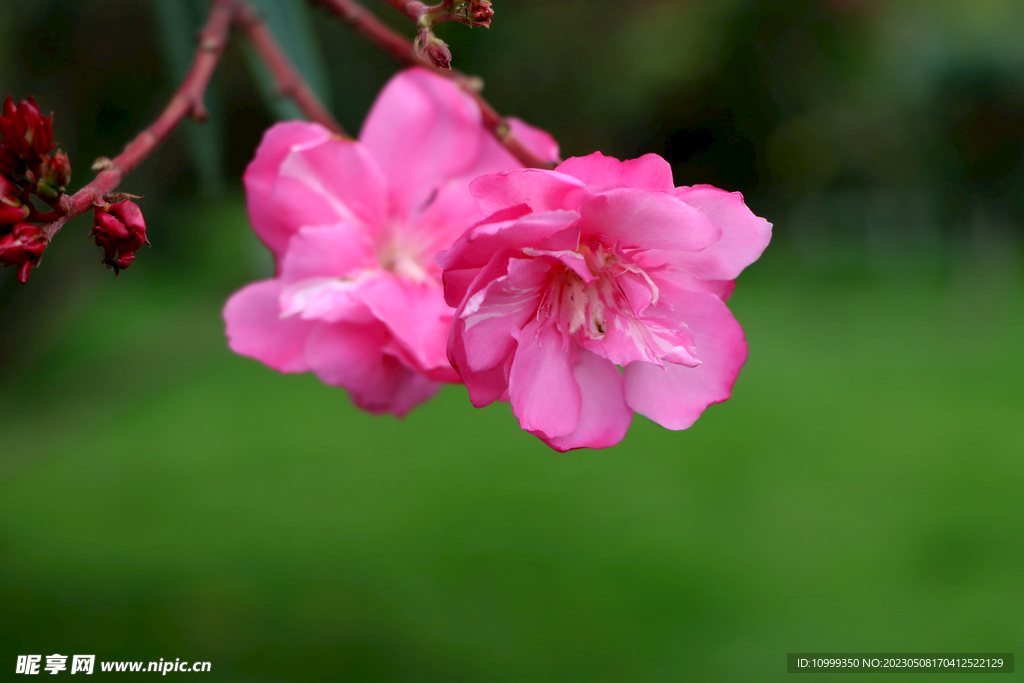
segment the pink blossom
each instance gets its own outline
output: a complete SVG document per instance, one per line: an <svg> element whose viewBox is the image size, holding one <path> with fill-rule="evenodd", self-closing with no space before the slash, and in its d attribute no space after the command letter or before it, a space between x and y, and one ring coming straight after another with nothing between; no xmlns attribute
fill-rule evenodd
<svg viewBox="0 0 1024 683"><path fill-rule="evenodd" d="M743 331L725 304L740 271L759 257L770 239L771 224L749 212L741 196L708 186L675 187L668 163L654 153L624 162L597 153L565 161L554 171L522 169L481 177L470 188L481 207L493 214L464 233L451 249L439 255L447 302L458 307L448 346L449 357L461 375L476 407L507 399L522 427L560 451L583 447L607 447L622 441L635 411L672 430L689 428L708 405L726 400L748 353Z"/></svg>
<svg viewBox="0 0 1024 683"><path fill-rule="evenodd" d="M443 299L439 268L432 262L437 251L449 247L465 228L486 215L469 195L468 183L479 175L521 166L484 128L478 107L449 81L418 68L397 74L384 88L367 117L359 141L340 139L318 124L293 121L269 128L244 178L252 227L276 257L276 277L248 285L229 298L224 310L230 348L282 372L314 372L322 381L348 389L355 404L369 411L403 414L438 391L441 382L460 382L444 352L453 312ZM517 134L539 154L557 159L557 146L549 135L519 122L512 122Z"/></svg>

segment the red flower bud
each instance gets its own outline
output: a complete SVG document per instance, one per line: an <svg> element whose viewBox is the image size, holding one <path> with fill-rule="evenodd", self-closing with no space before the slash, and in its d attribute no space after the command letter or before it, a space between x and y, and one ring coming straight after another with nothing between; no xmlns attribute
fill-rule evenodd
<svg viewBox="0 0 1024 683"><path fill-rule="evenodd" d="M428 28L420 28L414 43L415 50L418 56L423 57L425 53L434 66L443 69L450 69L451 65L452 55L446 43L439 38Z"/></svg>
<svg viewBox="0 0 1024 683"><path fill-rule="evenodd" d="M41 177L36 186L36 191L40 196L50 199L56 199L65 192L66 186L70 183L71 173L70 163L67 154L59 150L51 157L43 157L41 165Z"/></svg>
<svg viewBox="0 0 1024 683"><path fill-rule="evenodd" d="M4 175L0 174L0 225L7 225L19 222L25 220L28 216L30 212L30 207L23 204L20 198L17 187L7 179Z"/></svg>
<svg viewBox="0 0 1024 683"><path fill-rule="evenodd" d="M16 107L9 95L3 104L3 116L0 116L0 133L4 147L13 154L23 156L42 156L47 154L54 148L52 126L53 113L48 117L42 116L33 97L23 101Z"/></svg>
<svg viewBox="0 0 1024 683"><path fill-rule="evenodd" d="M5 175L11 178L20 178L24 176L25 171L25 167L20 157L13 153L0 143L0 174Z"/></svg>
<svg viewBox="0 0 1024 683"><path fill-rule="evenodd" d="M494 14L490 0L470 0L469 7L467 14L468 23L472 26L481 26L489 28L491 20Z"/></svg>
<svg viewBox="0 0 1024 683"><path fill-rule="evenodd" d="M38 266L42 254L48 244L40 229L33 225L25 223L18 223L13 226L12 231L0 238L0 261L4 266L13 265L17 266L17 279L23 284L27 281L29 273L33 267Z"/></svg>
<svg viewBox="0 0 1024 683"><path fill-rule="evenodd" d="M144 245L148 245L144 220L140 209L133 201L127 200L121 202L96 206L94 210L94 227L90 234L104 253L103 263L118 274L120 270L128 267L134 259L134 253Z"/></svg>

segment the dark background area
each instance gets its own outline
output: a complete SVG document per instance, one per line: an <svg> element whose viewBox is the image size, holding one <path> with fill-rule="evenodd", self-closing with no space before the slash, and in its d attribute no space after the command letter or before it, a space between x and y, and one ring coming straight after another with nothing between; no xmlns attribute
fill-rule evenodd
<svg viewBox="0 0 1024 683"><path fill-rule="evenodd" d="M638 417L627 439L614 449L557 454L518 428L506 405L475 411L457 386L403 420L363 415L337 390L306 376L282 376L227 351L218 310L231 291L270 272L269 258L248 227L239 178L268 124L295 113L268 91L238 36L211 86L209 123L185 125L121 186L141 196L152 245L117 279L102 267L85 218L67 225L25 287L0 270L0 671L13 671L16 654L96 654L99 660L211 660L209 680L742 681L784 678L786 652L1008 652L1024 639L1024 380L1021 258L1024 176L1024 3L878 0L497 1L491 30L440 25L458 68L482 76L495 108L552 132L566 157L598 150L624 159L655 151L670 161L678 185L704 183L743 192L750 207L776 225L770 249L741 278L731 305L751 341L750 359L729 402L711 408L690 431L667 432ZM198 0L5 0L0 16L0 93L36 96L73 163L75 189L88 181L93 158L113 155L163 108L189 62L204 4ZM259 1L272 29L343 124L354 132L395 65L340 22L298 1ZM395 11L369 5L408 35L410 27Z"/></svg>

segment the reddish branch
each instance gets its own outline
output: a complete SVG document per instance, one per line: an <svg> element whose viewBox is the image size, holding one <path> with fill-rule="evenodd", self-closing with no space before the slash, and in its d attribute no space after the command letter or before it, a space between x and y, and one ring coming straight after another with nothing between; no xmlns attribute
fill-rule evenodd
<svg viewBox="0 0 1024 683"><path fill-rule="evenodd" d="M236 16L239 23L271 72L281 95L292 99L309 119L319 123L338 135L348 137L340 125L324 107L298 71L290 62L258 14L247 3L239 3Z"/></svg>
<svg viewBox="0 0 1024 683"><path fill-rule="evenodd" d="M287 58L270 33L244 0L214 0L206 24L199 36L199 46L190 71L164 110L154 123L131 141L119 155L112 159L100 158L92 168L99 172L95 179L72 196L63 195L53 208L60 216L41 228L45 238L50 241L68 221L91 209L95 203L116 188L124 177L153 152L183 120L190 117L202 122L208 115L202 98L226 46L232 23L237 19L247 33L255 48L266 63L282 94L293 99L309 118L322 124L338 134L344 134L340 126L320 103Z"/></svg>
<svg viewBox="0 0 1024 683"><path fill-rule="evenodd" d="M554 168L554 160L543 159L530 150L512 131L508 124L480 94L480 81L455 71L436 67L428 60L417 55L412 43L379 20L376 16L353 0L310 0L315 4L322 5L349 24L356 30L383 49L396 60L408 66L420 66L452 80L466 93L475 100L481 111L484 125L492 132L497 140L525 166L537 168ZM387 0L392 6L419 4L400 0Z"/></svg>

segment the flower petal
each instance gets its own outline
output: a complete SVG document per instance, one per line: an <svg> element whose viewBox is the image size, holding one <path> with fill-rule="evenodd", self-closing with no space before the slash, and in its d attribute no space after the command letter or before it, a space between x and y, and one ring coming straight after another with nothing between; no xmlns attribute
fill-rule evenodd
<svg viewBox="0 0 1024 683"><path fill-rule="evenodd" d="M452 369L447 357L446 348L454 311L445 303L440 287L428 282L415 282L386 273L382 273L377 277L369 280L353 291L352 296L365 304L377 319L386 325L394 338L407 353L406 357L416 369L428 374L435 373L434 378L452 382L460 382L458 376Z"/></svg>
<svg viewBox="0 0 1024 683"><path fill-rule="evenodd" d="M593 237L610 246L617 243L626 248L700 251L721 237L721 229L702 213L668 193L632 188L619 188L585 198L580 206L581 222L581 238Z"/></svg>
<svg viewBox="0 0 1024 683"><path fill-rule="evenodd" d="M575 430L569 435L548 439L547 443L553 448L562 452L577 448L605 448L618 444L624 437L633 419L633 410L627 406L624 396L624 380L618 369L611 362L583 349L580 358L573 368L573 375L579 387L582 398L579 421Z"/></svg>
<svg viewBox="0 0 1024 683"><path fill-rule="evenodd" d="M484 131L478 106L453 83L422 68L413 68L399 73L388 82L377 98L366 119L360 137L389 180L392 216L405 223L412 214L426 203L439 185L468 171L476 164Z"/></svg>
<svg viewBox="0 0 1024 683"><path fill-rule="evenodd" d="M305 351L309 366L323 382L348 389L354 403L366 410L376 413L390 412L400 416L434 395L441 385L406 367L396 357L382 353L382 349L391 337L382 324L356 325L345 323L325 324L320 322L309 336Z"/></svg>
<svg viewBox="0 0 1024 683"><path fill-rule="evenodd" d="M648 363L634 362L625 368L625 397L630 407L666 428L676 430L689 428L708 405L724 401L730 397L732 387L747 357L747 346L742 329L722 300L713 294L680 290L668 293L663 290L662 296L668 298L676 316L685 321L693 337L700 365L692 368L668 363L662 368Z"/></svg>
<svg viewBox="0 0 1024 683"><path fill-rule="evenodd" d="M460 369L479 371L494 368L504 361L515 345L513 333L521 329L536 312L542 295L547 273L552 269L544 260L511 258L507 262L507 274L489 281L486 286L470 296L458 312L459 330L465 345L465 362L460 364Z"/></svg>
<svg viewBox="0 0 1024 683"><path fill-rule="evenodd" d="M556 163L560 161L560 151L558 143L550 134L543 130L535 127L515 117L506 117L505 121L509 126L512 132L532 151L542 159Z"/></svg>
<svg viewBox="0 0 1024 683"><path fill-rule="evenodd" d="M233 294L226 303L223 313L229 346L235 353L254 358L279 371L288 373L303 372L309 369L304 358L304 345L315 324L298 318L282 318L279 300L283 283L275 279L260 281L249 285Z"/></svg>
<svg viewBox="0 0 1024 683"><path fill-rule="evenodd" d="M572 176L589 185L626 187L670 191L675 188L671 167L663 158L656 154L647 154L635 159L624 161L595 152L583 157L572 157L558 166L556 171Z"/></svg>
<svg viewBox="0 0 1024 683"><path fill-rule="evenodd" d="M766 219L755 216L745 204L740 192L729 192L707 185L700 185L692 187L682 187L673 192L675 196L705 215L721 229L721 238L699 253L680 254L673 261L674 266L704 280L733 281L744 268L754 262L762 253L770 241L772 226Z"/></svg>
<svg viewBox="0 0 1024 683"><path fill-rule="evenodd" d="M573 434L579 422L582 397L572 369L580 351L575 344L565 339L554 325L533 321L521 330L512 330L518 344L509 374L509 395L512 409L522 428L545 439L549 439Z"/></svg>
<svg viewBox="0 0 1024 683"><path fill-rule="evenodd" d="M459 332L460 326L464 325L463 321L455 320L453 325L448 347L449 356L453 367L457 367L467 390L472 405L478 408L483 407L497 400L507 399L509 369L512 361L512 353L508 354L503 362L493 368L480 371L475 371L468 367L463 337Z"/></svg>
<svg viewBox="0 0 1024 683"><path fill-rule="evenodd" d="M275 210L284 215L296 226L320 225L344 221L371 233L380 229L387 221L387 182L382 171L363 144L359 142L332 137L320 142L295 145L279 166L279 177L274 189L276 203Z"/></svg>
<svg viewBox="0 0 1024 683"><path fill-rule="evenodd" d="M281 267L281 277L287 282L313 277L340 277L348 275L354 271L375 266L376 262L373 243L365 231L355 227L350 223L343 222L325 226L303 227L290 240Z"/></svg>
<svg viewBox="0 0 1024 683"><path fill-rule="evenodd" d="M575 212L553 211L525 215L517 219L494 222L483 222L467 230L449 250L438 253L434 260L445 272L445 296L450 305L457 306L467 293L463 286L473 279L469 277L459 277L458 272L467 270L476 271L486 265L496 253L506 249L519 249L533 247L552 250L575 249L578 243L578 233L574 226L580 217ZM503 214L499 213L490 218L500 218Z"/></svg>
<svg viewBox="0 0 1024 683"><path fill-rule="evenodd" d="M273 125L264 134L253 161L248 165L243 178L246 189L247 207L254 230L264 243L278 256L282 256L289 240L299 226L289 219L287 212L278 212L275 208L274 188L277 181L281 163L296 145L320 142L330 138L331 132L319 124L303 122L286 122Z"/></svg>
<svg viewBox="0 0 1024 683"><path fill-rule="evenodd" d="M470 191L482 210L489 214L499 210L524 203L536 212L577 208L569 198L575 198L585 186L583 182L567 174L541 169L517 169L476 178L470 185Z"/></svg>
<svg viewBox="0 0 1024 683"><path fill-rule="evenodd" d="M317 277L300 280L283 287L280 296L280 309L282 318L296 316L304 320L317 320L330 323L344 321L351 323L366 324L376 319L364 303L353 296L353 292L367 280L378 276L376 271L363 271L353 278L327 278Z"/></svg>

